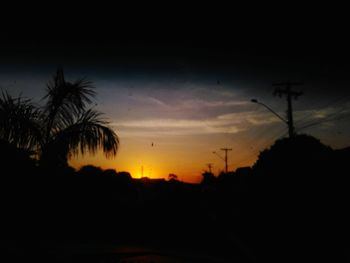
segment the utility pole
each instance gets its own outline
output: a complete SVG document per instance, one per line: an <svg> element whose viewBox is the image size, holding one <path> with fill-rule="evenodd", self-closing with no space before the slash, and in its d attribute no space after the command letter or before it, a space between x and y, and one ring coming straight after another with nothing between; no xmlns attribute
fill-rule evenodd
<svg viewBox="0 0 350 263"><path fill-rule="evenodd" d="M212 163L209 163L207 164L209 173L212 173Z"/></svg>
<svg viewBox="0 0 350 263"><path fill-rule="evenodd" d="M228 151L232 151L232 149L228 148L221 148L221 150L225 151L225 161L224 159L225 163L225 173L229 172L228 171L227 153Z"/></svg>
<svg viewBox="0 0 350 263"><path fill-rule="evenodd" d="M293 121L292 96L296 100L298 97L302 95L302 92L300 92L292 91L292 86L298 85L302 85L302 83L293 82L287 81L289 82L275 83L271 85L276 86L283 86L286 88L284 89L280 88L276 88L274 91L274 96L279 95L280 98L281 96L285 94L286 96L288 109L287 107L287 120L289 135L290 138L294 137L295 133L295 131Z"/></svg>

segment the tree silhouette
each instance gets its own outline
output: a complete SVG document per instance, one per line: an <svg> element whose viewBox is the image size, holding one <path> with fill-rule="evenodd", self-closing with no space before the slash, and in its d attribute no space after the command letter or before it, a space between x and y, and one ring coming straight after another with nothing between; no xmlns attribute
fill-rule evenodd
<svg viewBox="0 0 350 263"><path fill-rule="evenodd" d="M168 175L168 179L171 180L177 180L178 178L178 176L172 173L171 173Z"/></svg>
<svg viewBox="0 0 350 263"><path fill-rule="evenodd" d="M39 160L41 165L46 166L53 167L67 166L67 160L71 155L84 154L88 151L94 154L98 149L102 149L106 157L114 156L117 151L119 143L119 139L113 130L108 127L108 122L101 117L101 113L91 108L87 108L95 95L94 87L91 82L81 79L74 82L69 82L65 80L63 70L58 69L52 80L48 84L46 89L47 93L42 100L46 102L43 107L36 106L28 99L11 97L7 92L3 92L0 101L0 138L13 144L18 147L33 151Z"/></svg>
<svg viewBox="0 0 350 263"><path fill-rule="evenodd" d="M201 184L204 185L209 185L213 184L216 180L216 178L213 173L206 171L202 173L203 178L202 179Z"/></svg>
<svg viewBox="0 0 350 263"><path fill-rule="evenodd" d="M294 178L298 175L304 179L308 176L326 172L325 167L329 164L330 158L333 151L330 147L323 144L317 139L309 135L301 134L303 135L298 135L293 138L286 138L278 140L272 145L270 149L266 149L260 153L259 157L253 167L253 168L256 173L270 176L285 177L290 176Z"/></svg>
<svg viewBox="0 0 350 263"><path fill-rule="evenodd" d="M20 149L31 150L35 149L40 143L41 131L38 121L41 111L32 104L30 100L19 97L18 98L14 98L6 92L2 92L0 99L0 139L9 143L15 146Z"/></svg>

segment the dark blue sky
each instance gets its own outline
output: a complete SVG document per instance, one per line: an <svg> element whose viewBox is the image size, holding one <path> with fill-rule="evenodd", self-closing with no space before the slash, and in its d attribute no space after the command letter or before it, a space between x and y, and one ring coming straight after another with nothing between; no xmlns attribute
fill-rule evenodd
<svg viewBox="0 0 350 263"><path fill-rule="evenodd" d="M62 65L69 80L84 77L94 82L97 88L97 106L111 120L111 124L121 137L122 147L116 164L108 163L111 167L128 170L134 173L143 165L157 176L163 176L170 172L191 177L190 181L195 181L194 174L200 174L203 164L212 162L219 168L223 165L211 155L211 151L227 145L237 150L230 162L231 169L239 166L252 164L260 150L268 146L276 139L286 134L287 128L267 110L249 102L251 98L256 98L267 104L280 114L284 116L286 108L285 98L272 97L272 83L289 80L304 82L303 86L295 87L305 93L295 103L295 124L298 132L310 133L335 148L348 146L350 107L350 73L349 53L344 37L331 30L312 30L308 27L301 31L285 31L281 34L267 30L234 30L228 27L179 27L176 31L148 30L132 31L130 26L121 31L91 30L86 26L61 31L51 30L18 31L3 35L0 45L0 86L14 95L22 94L37 101L43 96L46 83L58 67ZM151 141L159 145L160 152L147 152ZM177 166L167 163L169 159L177 159ZM93 161L103 166L107 165L99 159ZM299 129L307 124L311 127Z"/></svg>

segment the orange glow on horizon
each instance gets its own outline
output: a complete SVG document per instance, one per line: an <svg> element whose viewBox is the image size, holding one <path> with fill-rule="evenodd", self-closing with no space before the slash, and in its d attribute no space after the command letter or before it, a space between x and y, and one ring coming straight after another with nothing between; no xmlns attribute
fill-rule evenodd
<svg viewBox="0 0 350 263"><path fill-rule="evenodd" d="M201 180L201 176L200 171L193 171L193 174L189 173L185 175L180 173L174 172L169 172L164 169L158 169L153 165L151 169L149 166L144 166L142 171L142 166L137 166L135 167L131 166L117 165L112 161L107 159L103 161L103 160L99 158L101 156L89 156L87 157L71 159L70 163L75 169L79 170L82 166L90 164L101 168L102 169L113 169L119 172L124 171L129 172L132 178L139 179L145 177L152 179L163 179L168 180L168 175L172 173L178 175L178 180L191 183L199 183Z"/></svg>
<svg viewBox="0 0 350 263"><path fill-rule="evenodd" d="M87 154L85 157L79 156L71 159L70 164L76 169L80 169L80 167L90 164L106 169L113 169L118 172L125 171L130 173L133 178L147 177L153 179L163 178L167 180L169 174L174 174L178 176L178 180L191 183L199 183L202 179L202 174L207 168L207 163L213 163L213 173L217 176L220 172L224 170L224 162L212 153L210 146L201 142L196 142L196 138L177 138L180 140L178 144L174 138L171 146L166 142L161 142L152 147L149 143L127 138L122 141L122 143L116 157L107 159L100 151L95 156ZM250 166L254 163L256 157L248 158L243 158L237 153L242 153L243 150L239 151L236 147L235 153L229 154L229 170L234 171L237 167ZM212 143L212 141L206 140L207 144Z"/></svg>

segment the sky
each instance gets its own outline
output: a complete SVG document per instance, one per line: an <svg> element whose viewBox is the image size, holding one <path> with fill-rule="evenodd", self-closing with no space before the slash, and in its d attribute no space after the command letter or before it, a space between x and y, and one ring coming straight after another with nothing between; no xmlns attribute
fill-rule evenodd
<svg viewBox="0 0 350 263"><path fill-rule="evenodd" d="M191 37L187 34L149 40L135 38L119 41L109 38L102 41L96 32L91 41L77 40L73 41L32 38L23 33L23 39L5 38L0 47L0 87L15 96L21 94L39 103L44 94L46 84L59 66L63 67L67 80L72 81L83 77L93 82L97 91L96 101L91 106L102 112L120 139L120 145L116 159L106 159L102 154L73 157L69 163L77 168L87 164L124 171L129 171L133 177L167 178L168 174L176 174L181 181L200 182L202 173L210 162L215 175L224 170L224 153L221 148L232 148L228 156L229 171L254 164L260 151L268 147L277 139L287 136L287 126L264 107L251 102L252 97L259 100L284 117L287 106L285 97L273 97L273 83L291 80L304 83L292 88L304 94L293 101L296 132L311 134L333 148L349 147L348 136L350 129L349 59L341 42L329 44L318 37L310 38L308 42L291 41L287 44L264 39L258 34L243 41L226 41L227 37L218 42L212 40L206 41L205 35Z"/></svg>

